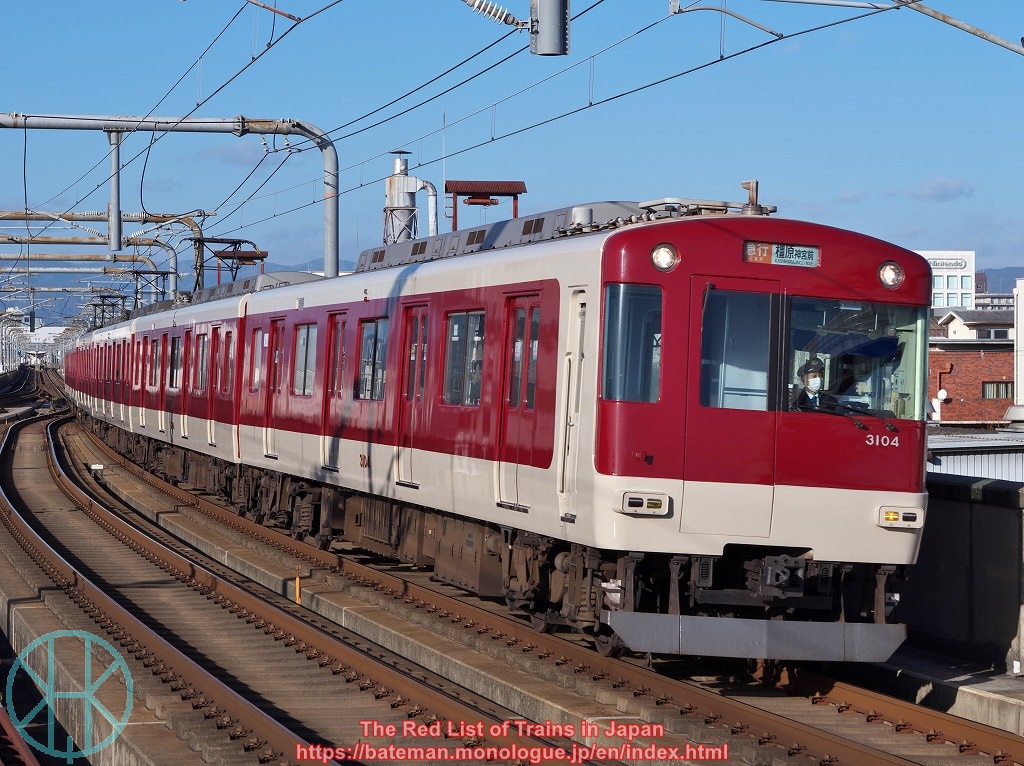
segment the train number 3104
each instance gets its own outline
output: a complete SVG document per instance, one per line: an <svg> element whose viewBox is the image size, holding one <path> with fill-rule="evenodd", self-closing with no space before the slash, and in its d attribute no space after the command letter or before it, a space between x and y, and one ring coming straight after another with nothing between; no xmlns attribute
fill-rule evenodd
<svg viewBox="0 0 1024 766"><path fill-rule="evenodd" d="M896 436L869 434L865 438L866 444L870 446L893 447L899 447L899 437Z"/></svg>

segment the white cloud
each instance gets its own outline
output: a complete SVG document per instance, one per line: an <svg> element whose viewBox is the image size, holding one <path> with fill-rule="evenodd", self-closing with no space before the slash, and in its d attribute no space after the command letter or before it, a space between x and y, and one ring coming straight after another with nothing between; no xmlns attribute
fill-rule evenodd
<svg viewBox="0 0 1024 766"><path fill-rule="evenodd" d="M929 179L925 179L918 187L909 189L906 194L912 198L940 202L945 202L957 199L973 196L974 188L962 180L956 180L939 177L934 177Z"/></svg>

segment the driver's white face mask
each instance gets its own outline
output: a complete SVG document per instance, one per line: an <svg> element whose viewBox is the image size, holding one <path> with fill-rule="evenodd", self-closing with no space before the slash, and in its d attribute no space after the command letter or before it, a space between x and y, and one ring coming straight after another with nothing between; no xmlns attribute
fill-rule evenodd
<svg viewBox="0 0 1024 766"><path fill-rule="evenodd" d="M820 390L822 383L822 379L819 377L810 377L807 383L807 387L812 391L816 393Z"/></svg>

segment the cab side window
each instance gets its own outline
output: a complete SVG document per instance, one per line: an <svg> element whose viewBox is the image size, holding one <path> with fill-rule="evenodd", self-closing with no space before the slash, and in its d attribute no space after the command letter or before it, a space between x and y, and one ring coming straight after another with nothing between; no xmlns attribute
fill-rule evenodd
<svg viewBox="0 0 1024 766"><path fill-rule="evenodd" d="M606 291L605 301L602 397L607 400L652 403L658 401L660 394L662 315L663 296L660 286L618 284L609 286Z"/></svg>

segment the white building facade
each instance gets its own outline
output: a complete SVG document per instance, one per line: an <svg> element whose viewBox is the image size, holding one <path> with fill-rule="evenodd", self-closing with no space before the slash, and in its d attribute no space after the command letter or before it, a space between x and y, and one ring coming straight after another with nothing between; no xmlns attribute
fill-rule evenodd
<svg viewBox="0 0 1024 766"><path fill-rule="evenodd" d="M932 290L932 309L954 308L974 309L975 251L915 251L928 260L933 271Z"/></svg>

